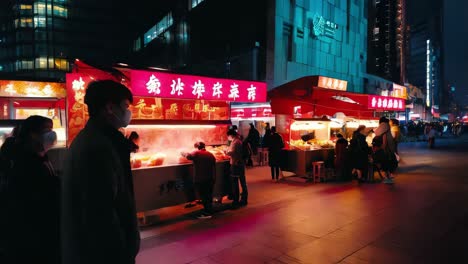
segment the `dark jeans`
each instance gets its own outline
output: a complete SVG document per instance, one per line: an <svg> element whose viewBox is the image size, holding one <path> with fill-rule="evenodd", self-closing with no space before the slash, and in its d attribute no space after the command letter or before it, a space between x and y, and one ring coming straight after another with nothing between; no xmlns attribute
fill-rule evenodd
<svg viewBox="0 0 468 264"><path fill-rule="evenodd" d="M279 179L280 171L280 167L278 166L271 166L271 175L273 180L275 179Z"/></svg>
<svg viewBox="0 0 468 264"><path fill-rule="evenodd" d="M245 174L245 169L244 165L231 165L231 173L232 185L233 203L238 205L239 201L240 192L239 185L239 181L242 188L242 193L241 202L243 203L247 203L248 197L248 192Z"/></svg>
<svg viewBox="0 0 468 264"><path fill-rule="evenodd" d="M212 210L213 192L213 185L214 185L212 180L208 180L201 182L195 183L195 187L202 201L204 207L204 211L209 214L212 214Z"/></svg>

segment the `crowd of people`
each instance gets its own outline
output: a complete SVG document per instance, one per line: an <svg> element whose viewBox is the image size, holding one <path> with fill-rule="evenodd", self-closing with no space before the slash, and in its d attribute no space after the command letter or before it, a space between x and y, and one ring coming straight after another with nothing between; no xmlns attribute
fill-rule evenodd
<svg viewBox="0 0 468 264"><path fill-rule="evenodd" d="M393 174L398 166L399 155L398 154L398 143L400 140L400 133L398 121L394 119L390 120L383 116L379 121L379 125L375 130L367 131L364 125L359 126L353 134L352 138L349 143L341 134L337 135L337 140L335 146L335 162L334 164L336 173L339 179L346 180L344 179L354 178L360 182L365 182L369 177L369 169L372 173L375 169L380 174L385 184L393 184ZM372 147L369 146L366 140L369 133L375 133L374 137L372 141Z"/></svg>

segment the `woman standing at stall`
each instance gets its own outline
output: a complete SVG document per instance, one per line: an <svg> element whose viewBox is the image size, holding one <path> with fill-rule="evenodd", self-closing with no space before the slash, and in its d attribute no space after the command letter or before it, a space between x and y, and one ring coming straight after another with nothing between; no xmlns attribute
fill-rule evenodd
<svg viewBox="0 0 468 264"><path fill-rule="evenodd" d="M6 235L7 239L7 263L60 263L60 242L59 224L60 206L59 195L60 183L48 158L46 152L56 143L57 137L56 133L52 131L53 123L51 119L40 116L31 116L24 121L14 146L15 150L12 157L12 165L9 179L7 204L7 221L8 231Z"/></svg>
<svg viewBox="0 0 468 264"><path fill-rule="evenodd" d="M279 181L280 167L281 150L284 148L284 143L282 138L281 135L276 132L276 127L274 126L272 127L271 128L271 135L269 141L269 164L271 168L271 172L272 180L277 182Z"/></svg>

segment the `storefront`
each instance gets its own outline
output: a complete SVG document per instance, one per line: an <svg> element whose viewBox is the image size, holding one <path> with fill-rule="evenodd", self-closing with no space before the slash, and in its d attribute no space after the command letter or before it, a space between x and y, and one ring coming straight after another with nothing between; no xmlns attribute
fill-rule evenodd
<svg viewBox="0 0 468 264"><path fill-rule="evenodd" d="M262 138L265 133L265 129L268 123L270 126L275 126L275 118L272 113L270 104L266 103L257 103L255 104L231 104L231 119L232 125L236 125L240 134L245 137L247 136L250 128L250 124L253 124L255 128L259 131Z"/></svg>
<svg viewBox="0 0 468 264"><path fill-rule="evenodd" d="M131 160L133 172L137 211L143 213L162 208L186 203L196 199L192 183L193 167L191 162L182 157L180 153L193 151L195 142L204 141L208 146L207 150L213 153L217 160L217 177L214 196L220 199L230 191L229 178L229 158L223 154L227 143L226 133L230 124L230 102L243 102L264 103L266 99L266 83L221 79L161 72L121 69L120 81L124 82L134 95L134 101L130 109L132 113L132 123L122 131L127 137L133 130L140 135L140 152L133 155ZM88 118L86 106L83 102L85 87L93 80L91 74L73 73L67 75L67 88L70 94L69 101L69 144L83 127Z"/></svg>
<svg viewBox="0 0 468 264"><path fill-rule="evenodd" d="M378 126L376 112L381 110L396 111L405 110L405 100L392 97L373 96L365 94L346 92L346 81L320 76L308 76L285 84L269 92L268 96L271 101L272 112L275 116L278 130L285 140L286 146L285 154L287 158L282 166L283 170L292 172L299 176L304 176L311 172L312 161L324 161L326 167L332 167L334 155L334 142L337 133L341 133L349 139L359 125L366 125L368 131Z"/></svg>
<svg viewBox="0 0 468 264"><path fill-rule="evenodd" d="M65 146L66 138L66 91L65 84L50 82L36 82L8 80L0 80L0 96L1 114L0 143L1 146L6 136L8 136L16 125L20 125L21 121L33 115L38 115L47 117L53 120L53 129L58 133L58 146Z"/></svg>

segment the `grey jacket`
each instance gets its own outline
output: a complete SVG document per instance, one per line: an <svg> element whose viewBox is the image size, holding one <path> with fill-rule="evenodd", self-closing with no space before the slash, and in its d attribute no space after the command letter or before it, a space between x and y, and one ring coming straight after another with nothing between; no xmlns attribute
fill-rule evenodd
<svg viewBox="0 0 468 264"><path fill-rule="evenodd" d="M231 142L228 152L227 150L227 155L230 156L230 164L233 165L240 165L244 164L244 161L242 157L242 148L243 148L241 139L238 137L237 137Z"/></svg>

